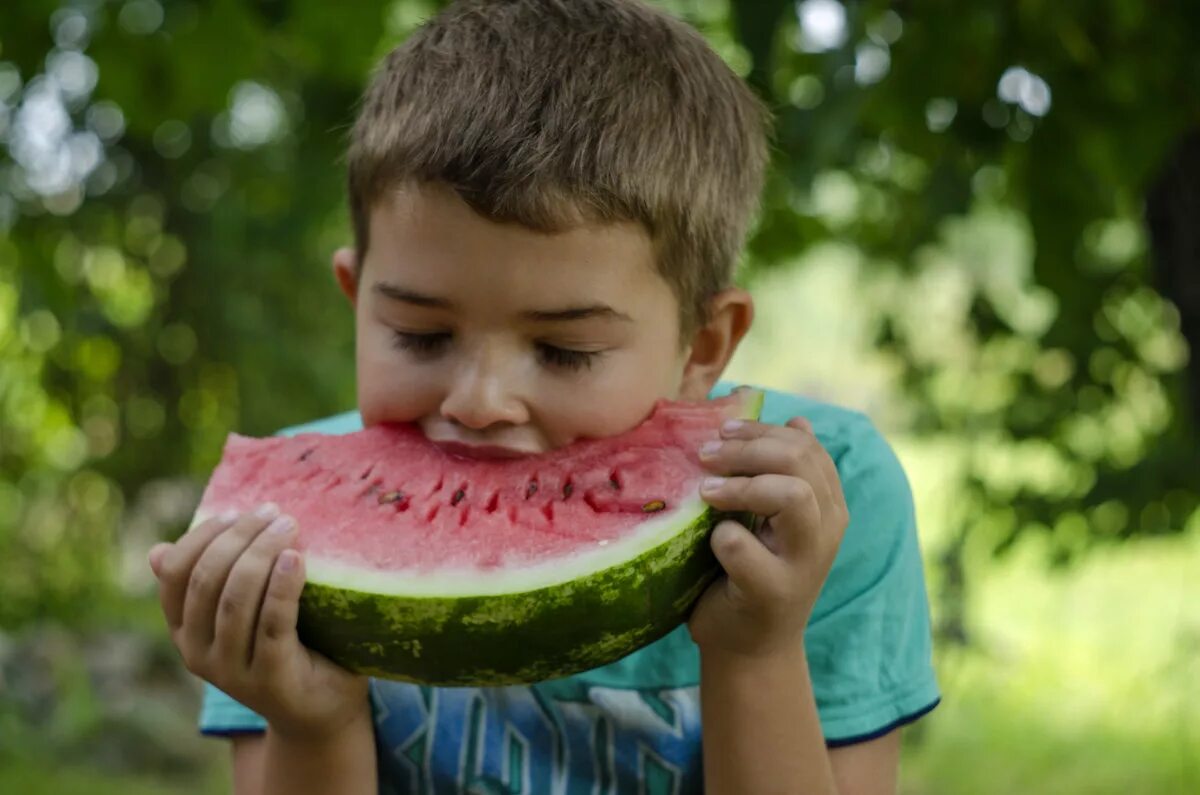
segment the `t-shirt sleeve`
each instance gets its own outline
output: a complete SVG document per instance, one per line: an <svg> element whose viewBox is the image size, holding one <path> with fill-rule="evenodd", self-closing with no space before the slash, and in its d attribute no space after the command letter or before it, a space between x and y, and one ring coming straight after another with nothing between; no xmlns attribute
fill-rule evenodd
<svg viewBox="0 0 1200 795"><path fill-rule="evenodd" d="M855 421L842 425L839 438L826 445L836 462L851 517L835 562L815 607L806 634L806 649L820 719L827 743L833 746L865 741L918 718L936 706L940 697L933 667L930 616L910 487L899 461L885 439L864 416L855 415Z"/></svg>
<svg viewBox="0 0 1200 795"><path fill-rule="evenodd" d="M264 731L267 726L266 720L259 715L210 684L204 682L202 703L198 722L201 733L214 736L229 736L243 733Z"/></svg>

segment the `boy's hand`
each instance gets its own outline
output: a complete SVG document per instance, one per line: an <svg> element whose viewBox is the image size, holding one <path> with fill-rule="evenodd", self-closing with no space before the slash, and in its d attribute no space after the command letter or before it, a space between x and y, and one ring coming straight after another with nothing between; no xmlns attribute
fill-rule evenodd
<svg viewBox="0 0 1200 795"><path fill-rule="evenodd" d="M763 522L756 535L736 521L723 521L713 530L711 545L726 573L701 596L689 620L689 630L697 645L738 654L753 655L771 654L800 642L817 596L831 567L849 518L836 467L815 437L807 420L793 417L784 427L747 421L725 423L721 441L705 443L700 458L712 472L726 476L706 479L700 494L712 506L721 510L753 513Z"/></svg>
<svg viewBox="0 0 1200 795"><path fill-rule="evenodd" d="M149 562L159 582L160 599L172 639L188 669L264 717L275 731L305 739L335 734L366 709L367 679L350 673L302 645L296 631L299 598L305 581L301 554L288 548L295 537L295 522L267 504L253 513L224 515L196 525L174 544L158 544L149 552Z"/></svg>

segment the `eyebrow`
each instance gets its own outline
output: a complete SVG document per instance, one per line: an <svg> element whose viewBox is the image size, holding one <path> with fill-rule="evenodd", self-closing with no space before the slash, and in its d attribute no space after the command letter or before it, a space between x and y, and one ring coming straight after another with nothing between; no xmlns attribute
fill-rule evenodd
<svg viewBox="0 0 1200 795"><path fill-rule="evenodd" d="M540 322L556 322L598 318L633 322L630 316L602 303L598 303L551 310L527 310L521 313L524 318ZM444 309L454 309L453 303L445 298L427 295L385 282L377 282L373 287L374 292L389 299L427 308Z"/></svg>
<svg viewBox="0 0 1200 795"><path fill-rule="evenodd" d="M453 304L446 299L430 296L406 289L394 284L383 282L376 282L373 287L373 292L390 299L423 307L446 309L453 308Z"/></svg>

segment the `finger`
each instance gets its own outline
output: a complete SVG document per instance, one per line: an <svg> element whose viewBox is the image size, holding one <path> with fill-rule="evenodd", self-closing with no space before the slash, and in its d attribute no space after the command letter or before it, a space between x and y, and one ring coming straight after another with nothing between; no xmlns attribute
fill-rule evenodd
<svg viewBox="0 0 1200 795"><path fill-rule="evenodd" d="M780 474L802 476L805 457L800 438L784 439L774 436L761 436L751 439L710 440L700 447L700 458L705 467L712 471L730 475Z"/></svg>
<svg viewBox="0 0 1200 795"><path fill-rule="evenodd" d="M813 487L805 479L783 475L764 474L752 477L706 478L701 487L701 495L707 503L718 510L736 512L749 512L767 519L773 529L782 556L793 559L803 554L809 535L821 531L821 508Z"/></svg>
<svg viewBox="0 0 1200 795"><path fill-rule="evenodd" d="M812 430L811 422L802 417L792 417L783 427L761 423L748 423L723 431L724 440L716 442L707 442L702 446L700 455L702 462L711 469L729 474L753 475L763 473L791 474L809 480L825 512L846 515L844 498L835 464Z"/></svg>
<svg viewBox="0 0 1200 795"><path fill-rule="evenodd" d="M237 661L248 666L253 655L254 632L272 570L278 556L292 541L295 535L295 521L289 516L280 516L270 523L266 529L256 537L234 563L218 601L214 628L213 649L215 656L220 659Z"/></svg>
<svg viewBox="0 0 1200 795"><path fill-rule="evenodd" d="M232 566L254 539L278 514L278 507L268 503L252 514L245 514L231 527L212 541L196 563L188 579L184 601L181 635L184 644L193 650L206 649L212 644L217 606Z"/></svg>
<svg viewBox="0 0 1200 795"><path fill-rule="evenodd" d="M182 625L187 586L195 564L212 540L231 526L237 517L236 512L229 512L202 522L189 529L180 539L159 555L155 573L159 580L159 591L160 603L170 629L173 631Z"/></svg>
<svg viewBox="0 0 1200 795"><path fill-rule="evenodd" d="M785 426L799 433L800 445L800 457L803 461L803 471L810 479L818 495L819 502L827 512L840 494L840 481L837 474L836 467L828 453L817 438L810 421L803 417L796 416L788 420Z"/></svg>
<svg viewBox="0 0 1200 795"><path fill-rule="evenodd" d="M722 427L721 440L705 442L701 448L700 456L703 462L719 458L717 451L724 455L737 455L744 450L756 451L759 447L768 448L762 453L767 456L760 462L746 461L745 465L751 468L743 472L734 469L726 470L731 473L744 474L775 473L807 476L808 458L816 459L825 450L811 431L811 424L803 417L794 417L783 426L766 423L738 420L727 421Z"/></svg>
<svg viewBox="0 0 1200 795"><path fill-rule="evenodd" d="M801 416L794 416L788 420L785 424L787 426L810 434L814 433L812 424L808 419Z"/></svg>
<svg viewBox="0 0 1200 795"><path fill-rule="evenodd" d="M791 437L797 430L795 427L751 420L735 419L728 419L721 425L720 436L724 439L752 439L767 436L779 436L785 438Z"/></svg>
<svg viewBox="0 0 1200 795"><path fill-rule="evenodd" d="M727 520L720 523L714 529L710 542L714 554L724 570L728 579L726 586L735 600L751 603L773 603L787 586L787 571L780 560L774 555L746 528L738 522Z"/></svg>
<svg viewBox="0 0 1200 795"><path fill-rule="evenodd" d="M267 669L278 668L299 642L296 632L300 598L305 582L303 559L298 551L289 549L280 553L271 572L255 630L252 666Z"/></svg>
<svg viewBox="0 0 1200 795"><path fill-rule="evenodd" d="M849 516L844 493L836 463L825 447L820 443L809 421L801 417L794 417L788 421L787 425L803 432L807 439L811 459L816 463L818 471L822 474L826 488L825 493L821 495L825 513L832 513L840 518L843 530L848 522Z"/></svg>
<svg viewBox="0 0 1200 795"><path fill-rule="evenodd" d="M159 577L162 558L174 545L166 542L156 543L148 552L147 557L148 563L155 577Z"/></svg>

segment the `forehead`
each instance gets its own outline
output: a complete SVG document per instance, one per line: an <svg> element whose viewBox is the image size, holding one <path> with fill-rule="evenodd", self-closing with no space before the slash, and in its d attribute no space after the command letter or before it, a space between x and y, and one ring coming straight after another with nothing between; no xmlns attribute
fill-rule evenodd
<svg viewBox="0 0 1200 795"><path fill-rule="evenodd" d="M640 307L649 309L665 300L674 302L673 294L655 266L654 245L645 230L637 223L581 224L561 232L544 233L513 223L499 223L478 214L449 188L432 186L397 190L375 205L370 214L369 246L361 274L368 284L374 281L400 281L408 289L435 294L452 293L461 300L473 298L491 304L509 299L536 305L555 300L574 302L597 300L622 304L623 311Z"/></svg>

